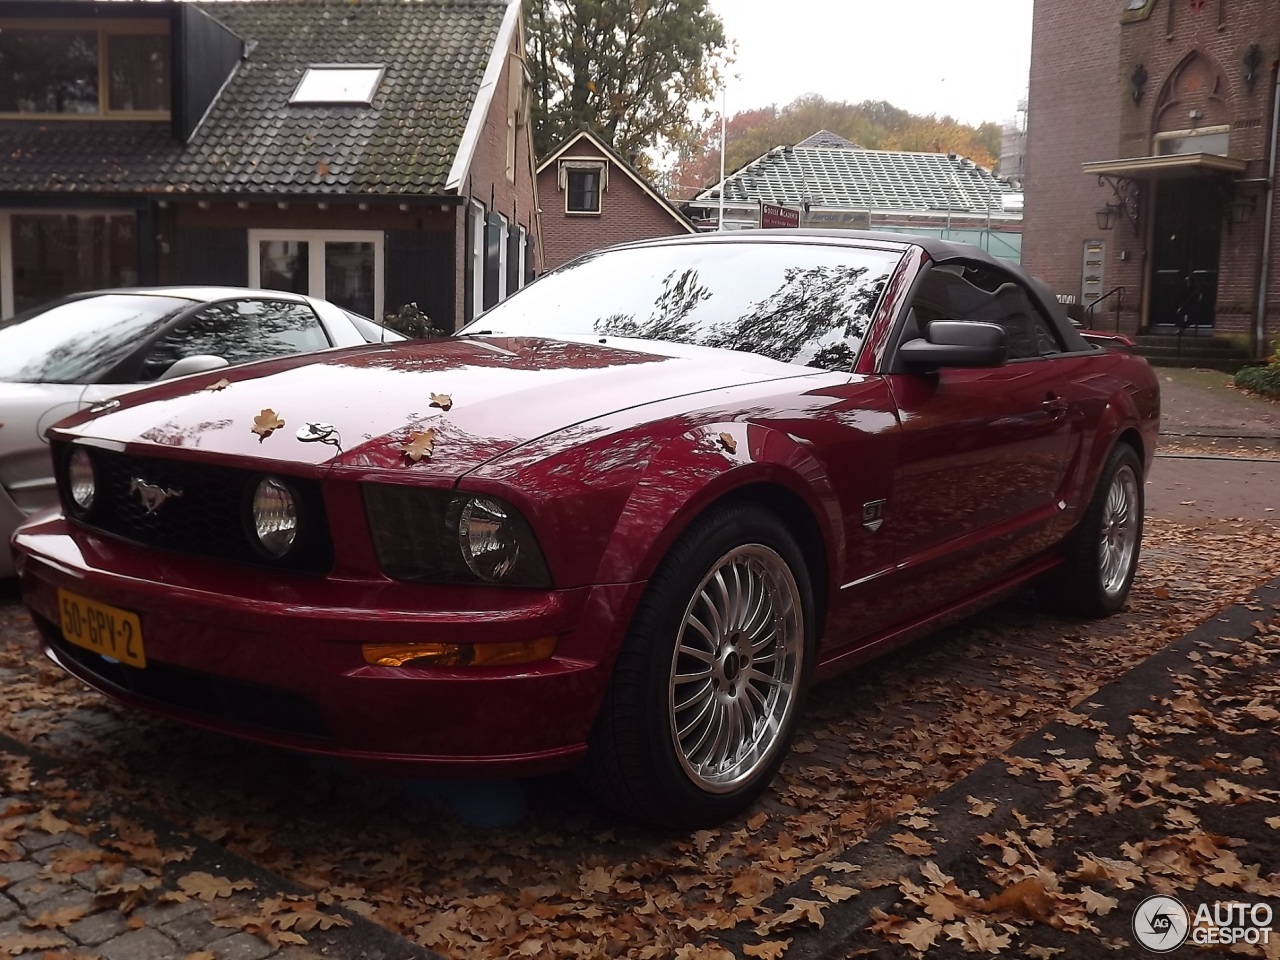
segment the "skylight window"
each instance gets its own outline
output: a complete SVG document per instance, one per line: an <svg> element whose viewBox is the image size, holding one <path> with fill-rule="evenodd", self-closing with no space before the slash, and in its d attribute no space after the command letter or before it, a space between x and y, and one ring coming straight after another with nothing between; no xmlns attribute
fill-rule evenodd
<svg viewBox="0 0 1280 960"><path fill-rule="evenodd" d="M291 98L290 103L331 104L370 104L384 72L384 67L376 65L342 66L325 65L314 65L307 69Z"/></svg>

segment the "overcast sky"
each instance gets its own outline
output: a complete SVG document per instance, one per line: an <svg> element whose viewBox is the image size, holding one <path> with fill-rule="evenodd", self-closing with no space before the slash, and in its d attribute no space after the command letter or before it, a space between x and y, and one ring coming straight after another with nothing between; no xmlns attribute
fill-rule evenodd
<svg viewBox="0 0 1280 960"><path fill-rule="evenodd" d="M1033 0L711 0L712 7L724 22L728 39L737 43L737 60L730 70L727 115L771 104L783 106L809 92L837 101L883 100L918 114L948 114L967 124L1013 120L1019 99L1025 98L1029 70Z"/></svg>

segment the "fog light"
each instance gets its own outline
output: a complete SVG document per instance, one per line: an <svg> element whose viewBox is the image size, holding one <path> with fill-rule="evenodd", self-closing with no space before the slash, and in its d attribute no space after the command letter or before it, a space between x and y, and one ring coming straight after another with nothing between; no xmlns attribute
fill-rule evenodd
<svg viewBox="0 0 1280 960"><path fill-rule="evenodd" d="M515 642L470 644L432 643L365 644L362 648L364 659L370 665L393 667L468 667L520 665L548 659L554 652L557 641L555 637L544 637L533 640Z"/></svg>
<svg viewBox="0 0 1280 960"><path fill-rule="evenodd" d="M296 539L298 531L298 512L294 496L287 486L276 478L266 477L258 485L254 494L251 507L254 532L262 549L273 558L281 558L290 550Z"/></svg>
<svg viewBox="0 0 1280 960"><path fill-rule="evenodd" d="M71 499L81 513L87 513L92 507L96 493L96 483L92 460L85 449L76 449L71 453L68 463L68 485Z"/></svg>

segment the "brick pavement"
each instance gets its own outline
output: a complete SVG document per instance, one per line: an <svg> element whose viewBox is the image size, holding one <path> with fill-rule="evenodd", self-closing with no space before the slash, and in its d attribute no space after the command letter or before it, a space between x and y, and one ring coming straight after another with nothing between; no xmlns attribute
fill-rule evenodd
<svg viewBox="0 0 1280 960"><path fill-rule="evenodd" d="M436 955L337 905L332 898L307 891L205 840L176 829L148 813L119 806L103 809L100 799L82 795L50 761L8 737L0 736L0 956L48 960L303 960L322 957L338 960L423 960Z"/></svg>

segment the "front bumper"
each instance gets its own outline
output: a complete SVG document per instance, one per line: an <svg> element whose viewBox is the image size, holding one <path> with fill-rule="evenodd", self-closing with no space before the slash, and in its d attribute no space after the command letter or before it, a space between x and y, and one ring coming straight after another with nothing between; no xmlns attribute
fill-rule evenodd
<svg viewBox="0 0 1280 960"><path fill-rule="evenodd" d="M556 591L459 588L269 572L133 545L86 531L57 516L25 525L12 539L23 596L43 634L45 652L66 670L115 700L198 726L281 747L342 759L367 772L391 774L525 775L566 768L580 759L630 613L644 584L615 584ZM518 641L556 635L556 654L548 661L513 667L433 669L370 666L363 660L361 644L415 641L473 643ZM138 614L148 666L134 669L72 645L61 636L57 594L59 588Z"/></svg>

